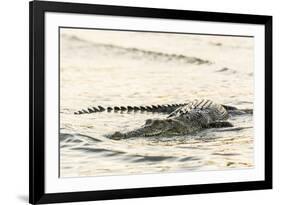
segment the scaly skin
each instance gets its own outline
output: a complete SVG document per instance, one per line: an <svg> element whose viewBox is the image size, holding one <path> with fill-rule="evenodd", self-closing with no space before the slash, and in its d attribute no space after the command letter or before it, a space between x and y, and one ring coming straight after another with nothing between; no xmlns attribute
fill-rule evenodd
<svg viewBox="0 0 281 205"><path fill-rule="evenodd" d="M232 127L233 125L229 122L225 121L229 118L229 115L252 114L252 110L250 109L239 110L235 107L231 106L217 104L209 100L195 100L190 102L182 104L142 106L129 106L125 107L123 106L119 107L117 106L104 108L101 106L81 110L73 114L87 114L106 111L111 112L111 111L118 112L157 112L169 114L166 119L148 119L143 126L137 129L124 133L116 132L113 134L106 137L117 140L137 137L170 136L185 135L197 132L203 129L217 127Z"/></svg>
<svg viewBox="0 0 281 205"><path fill-rule="evenodd" d="M181 135L186 135L194 133L199 131L203 129L215 127L232 127L232 124L226 121L229 117L228 113L224 107L220 105L216 104L209 100L203 100L199 101L194 101L178 109L173 112L165 119L148 119L142 127L126 133L115 132L115 133L106 137L117 140L138 137L144 137L163 136L167 137Z"/></svg>
<svg viewBox="0 0 281 205"><path fill-rule="evenodd" d="M172 112L178 108L183 106L187 104L188 103L183 103L185 104L173 104L161 105L141 106L121 106L107 107L105 108L101 106L95 107L91 107L74 112L74 114L79 115L84 114L88 114L100 112L106 112L104 111L111 112L151 112L164 113L168 114Z"/></svg>

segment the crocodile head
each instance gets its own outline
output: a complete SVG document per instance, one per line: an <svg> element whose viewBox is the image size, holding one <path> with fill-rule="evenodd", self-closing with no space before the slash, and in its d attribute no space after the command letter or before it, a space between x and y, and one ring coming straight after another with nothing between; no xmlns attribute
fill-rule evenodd
<svg viewBox="0 0 281 205"><path fill-rule="evenodd" d="M174 119L148 119L143 126L135 130L124 133L116 132L108 137L111 139L113 139L117 140L130 138L137 137L147 137L162 136L166 137L180 135L184 135L190 133L192 128L189 126L187 127L188 123L185 123L181 121Z"/></svg>

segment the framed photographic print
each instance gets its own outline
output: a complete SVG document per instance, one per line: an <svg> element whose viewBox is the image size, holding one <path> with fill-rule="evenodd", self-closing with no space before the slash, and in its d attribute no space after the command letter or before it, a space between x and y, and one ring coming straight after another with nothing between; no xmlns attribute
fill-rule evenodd
<svg viewBox="0 0 281 205"><path fill-rule="evenodd" d="M237 14L146 8L67 3L32 1L30 5L30 203L35 204L129 198L265 189L272 189L272 16Z"/></svg>

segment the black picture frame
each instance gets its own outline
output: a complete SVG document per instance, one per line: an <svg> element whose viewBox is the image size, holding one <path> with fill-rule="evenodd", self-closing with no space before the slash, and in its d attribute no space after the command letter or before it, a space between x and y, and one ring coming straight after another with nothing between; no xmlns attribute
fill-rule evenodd
<svg viewBox="0 0 281 205"><path fill-rule="evenodd" d="M272 189L272 17L259 15L237 14L193 11L129 7L71 3L36 1L32 1L29 6L30 16L30 31L29 35L30 49L30 70L29 74L30 80L29 90L30 94L29 120L30 124L29 130L30 134L29 153L29 203L36 204L83 201L116 199L176 195L207 193L238 191L268 189ZM265 131L265 180L261 181L253 181L229 183L207 184L144 188L97 191L89 191L65 193L45 193L45 162L44 158L45 148L45 80L44 60L45 18L44 14L47 12L54 12L84 14L91 14L117 16L146 17L153 18L171 19L192 20L214 22L240 23L247 24L257 24L264 25L265 29Z"/></svg>

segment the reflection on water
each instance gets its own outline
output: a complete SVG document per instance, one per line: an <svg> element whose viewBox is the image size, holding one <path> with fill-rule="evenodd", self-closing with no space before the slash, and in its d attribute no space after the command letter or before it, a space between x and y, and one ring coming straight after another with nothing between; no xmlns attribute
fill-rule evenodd
<svg viewBox="0 0 281 205"><path fill-rule="evenodd" d="M187 136L141 138L121 140L110 140L104 136L116 131L125 132L141 126L148 118L165 118L165 114L141 113L109 113L105 112L92 114L74 115L74 111L91 106L149 105L156 104L182 103L193 99L208 98L218 103L227 104L241 108L253 108L253 38L212 36L169 34L69 29L61 29L61 35L60 96L61 100L60 117L60 177L114 175L135 174L197 170L219 170L231 168L248 168L254 166L253 155L253 120L252 115L237 116L230 119L235 127L209 129Z"/></svg>

